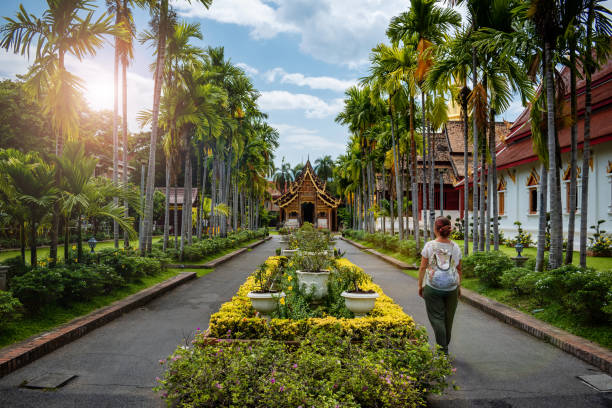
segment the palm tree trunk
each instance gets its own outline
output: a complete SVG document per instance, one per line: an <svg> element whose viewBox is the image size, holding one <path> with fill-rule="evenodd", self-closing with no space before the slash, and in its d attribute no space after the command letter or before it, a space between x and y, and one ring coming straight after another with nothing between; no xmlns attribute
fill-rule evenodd
<svg viewBox="0 0 612 408"><path fill-rule="evenodd" d="M188 217L191 217L190 211L191 209L191 203L187 201L189 200L188 194L190 182L189 181L189 170L191 159L188 146L187 151L185 155L185 161L184 188L183 196L182 213L181 233L180 250L180 262L183 258L185 244L188 239Z"/></svg>
<svg viewBox="0 0 612 408"><path fill-rule="evenodd" d="M401 203L403 199L402 194L402 189L400 184L399 169L399 155L398 146L395 135L395 122L392 109L390 113L391 122L392 144L395 173L396 196L397 198L398 217L399 227L398 225L399 239L404 239L404 234L403 223L401 219Z"/></svg>
<svg viewBox="0 0 612 408"><path fill-rule="evenodd" d="M198 204L197 209L196 221L196 225L197 239L201 239L202 234L202 230L201 226L202 224L201 220L202 214L201 209L201 205L199 204L201 201L200 196L203 200L202 191L199 191L198 196L196 200ZM196 188L200 186L200 180L201 174L200 170L201 162L202 161L198 160L198 164L196 170ZM199 157L201 151L200 147L197 152Z"/></svg>
<svg viewBox="0 0 612 408"><path fill-rule="evenodd" d="M480 198L479 202L480 208L479 241L479 250L484 252L485 242L485 226L488 230L489 226L486 222L485 215L485 192L487 175L486 172L486 132L483 132L482 139L480 173L479 179L480 183Z"/></svg>
<svg viewBox="0 0 612 408"><path fill-rule="evenodd" d="M123 168L122 179L126 195L129 190L128 181L128 139L127 116L127 65L128 61L124 60L122 64L122 127L123 151L122 149L123 157ZM130 247L129 233L124 229L124 247L126 248ZM129 207L127 197L124 201L125 217L129 216ZM124 11L127 7L126 0L124 0Z"/></svg>
<svg viewBox="0 0 612 408"><path fill-rule="evenodd" d="M479 231L478 228L479 217L478 210L478 185L477 181L478 171L478 132L476 116L477 115L473 114L473 153L472 157L473 171L473 181L472 179L473 193L472 201L473 207L473 228L472 232L473 244L473 253L478 252ZM473 85L473 92L475 92L477 85L477 57L475 48L472 49L472 67L473 79L472 77ZM466 169L466 181L467 179L467 167Z"/></svg>
<svg viewBox="0 0 612 408"><path fill-rule="evenodd" d="M21 221L19 226L20 232L20 241L21 259L24 265L26 261L26 233L25 222Z"/></svg>
<svg viewBox="0 0 612 408"><path fill-rule="evenodd" d="M166 37L167 35L166 30L168 14L168 0L161 0L158 36L157 58L155 74L151 130L149 154L146 191L145 196L144 227L144 244L141 250L141 254L150 253L152 248L153 212L153 200L155 184L155 163L158 132L159 110L161 92L163 67L165 60Z"/></svg>
<svg viewBox="0 0 612 408"><path fill-rule="evenodd" d="M64 217L64 257L65 263L69 258L70 239L69 220L69 215L68 215Z"/></svg>
<svg viewBox="0 0 612 408"><path fill-rule="evenodd" d="M429 201L430 205L429 220L431 228L432 240L434 237L433 233L435 220L435 197L434 193L435 185L435 159L434 152L435 148L434 133L433 135L434 129L431 128L431 123L429 123L428 129L429 161L430 168L429 169Z"/></svg>
<svg viewBox="0 0 612 408"><path fill-rule="evenodd" d="M83 252L82 241L83 243L82 234L82 215L80 211L77 215L77 244L78 258L78 262L81 263L83 258Z"/></svg>
<svg viewBox="0 0 612 408"><path fill-rule="evenodd" d="M119 88L119 61L120 57L119 46L119 38L115 37L114 73L114 82L113 86L114 94L113 123L113 176L112 178L114 186L116 187L118 182L118 106L119 94L118 96ZM113 234L114 248L118 250L119 244L119 226L116 220L113 220ZM120 13L116 12L116 24L120 23ZM113 197L114 206L118 206L118 197Z"/></svg>
<svg viewBox="0 0 612 408"><path fill-rule="evenodd" d="M589 7L587 23L585 77L585 103L584 126L584 133L583 152L581 176L582 180L581 201L580 240L580 265L586 268L586 252L588 216L589 164L591 159L590 142L590 132L592 109L592 46L592 28L594 17L594 0L589 1Z"/></svg>
<svg viewBox="0 0 612 408"><path fill-rule="evenodd" d="M168 156L166 159L165 184L165 199L164 222L163 247L164 253L167 249L169 236L169 210L170 178L170 162L171 158Z"/></svg>
<svg viewBox="0 0 612 408"><path fill-rule="evenodd" d="M422 120L422 141L423 145L422 152L422 182L421 188L422 192L423 214L423 218L424 236L425 240L430 240L429 230L427 210L428 210L427 195L426 184L427 176L426 178L427 170L427 161L428 143L426 133L426 114L425 95L424 91L421 91Z"/></svg>
<svg viewBox="0 0 612 408"><path fill-rule="evenodd" d="M201 193L202 201L200 202L200 206L202 209L202 215L204 212L204 202L206 189L206 185L208 161L208 155L206 154L204 158L202 174L202 188ZM203 220L200 220L201 224Z"/></svg>
<svg viewBox="0 0 612 408"><path fill-rule="evenodd" d="M37 264L37 246L36 227L36 223L32 220L31 219L30 226L30 252L31 250L30 259L30 265L31 265L33 269Z"/></svg>
<svg viewBox="0 0 612 408"><path fill-rule="evenodd" d="M418 190L416 176L417 178L417 167L416 144L414 132L415 118L415 105L414 96L410 94L409 106L410 110L409 114L410 132L410 141L411 145L410 149L411 159L409 176L411 180L412 202L412 213L414 234L417 254L420 253L420 230L419 221L418 198Z"/></svg>
<svg viewBox="0 0 612 408"><path fill-rule="evenodd" d="M188 174L187 179L187 188L186 192L187 196L187 200L183 206L184 212L187 206L186 215L187 237L189 246L193 244L193 233L192 203L193 195L192 187L193 183L193 169L191 157L191 145L189 142L187 148L188 152L187 167Z"/></svg>
<svg viewBox="0 0 612 408"><path fill-rule="evenodd" d="M546 247L547 210L548 188L548 173L547 166L542 162L541 169L540 187L538 209L539 214L538 239L536 257L536 263L535 267L536 271L542 271L544 268L544 255Z"/></svg>
<svg viewBox="0 0 612 408"><path fill-rule="evenodd" d="M178 249L178 183L175 179L174 196L174 203L173 212L174 222L173 226L174 238L174 249ZM175 175L174 178L178 180L178 175Z"/></svg>
<svg viewBox="0 0 612 408"><path fill-rule="evenodd" d="M468 168L469 164L468 159L468 152L469 146L468 141L469 135L469 131L468 127L469 125L467 109L467 88L466 86L462 92L462 110L464 138L464 192L463 208L464 236L464 256L469 255L469 204L468 206L469 198L469 185Z"/></svg>
<svg viewBox="0 0 612 408"><path fill-rule="evenodd" d="M499 214L498 203L497 186L498 182L497 178L496 159L496 141L495 110L491 108L490 112L489 146L490 149L491 163L489 174L490 180L491 178L490 185L489 201L490 203L492 198L493 228L493 234L494 250L499 251Z"/></svg>
<svg viewBox="0 0 612 408"><path fill-rule="evenodd" d="M384 160L383 158L382 175L383 178L382 183L382 198L380 201L379 199L381 210L382 210L382 199L387 200L386 199L386 170L384 164ZM386 216L385 212L381 211L383 215L382 222L382 231L385 235L386 233Z"/></svg>
<svg viewBox="0 0 612 408"><path fill-rule="evenodd" d="M551 245L549 257L551 269L555 269L562 265L562 221L560 193L558 190L559 180L559 176L557 154L557 137L555 125L555 111L554 100L555 96L552 60L552 50L550 41L545 41L544 60L546 71L547 120L547 131L548 135L547 139L549 159L550 189L551 190L550 199L550 213ZM561 246L559 243L561 237Z"/></svg>
<svg viewBox="0 0 612 408"><path fill-rule="evenodd" d="M571 138L570 143L571 147L570 160L570 175L569 192L568 215L568 236L565 260L565 264L571 264L573 260L573 256L575 229L575 222L577 191L577 111L576 76L576 69L577 65L576 61L575 40L570 40L570 83L571 127Z"/></svg>

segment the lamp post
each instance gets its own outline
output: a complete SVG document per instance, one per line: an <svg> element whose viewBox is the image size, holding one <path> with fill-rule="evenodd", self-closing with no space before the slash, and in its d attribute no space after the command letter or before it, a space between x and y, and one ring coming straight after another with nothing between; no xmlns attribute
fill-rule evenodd
<svg viewBox="0 0 612 408"><path fill-rule="evenodd" d="M525 263L527 261L528 257L523 257L522 254L524 247L520 242L516 242L515 249L517 253L517 256L512 258L515 262L518 267L522 267Z"/></svg>
<svg viewBox="0 0 612 408"><path fill-rule="evenodd" d="M95 248L97 244L97 240L94 238L96 237L92 237L87 241L89 246L91 250L91 253L94 254L95 252Z"/></svg>

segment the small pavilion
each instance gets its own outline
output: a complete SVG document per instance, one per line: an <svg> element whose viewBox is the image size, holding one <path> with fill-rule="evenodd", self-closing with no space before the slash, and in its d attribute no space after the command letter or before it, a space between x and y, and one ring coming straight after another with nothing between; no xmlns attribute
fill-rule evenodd
<svg viewBox="0 0 612 408"><path fill-rule="evenodd" d="M308 160L302 171L295 181L291 183L288 189L279 197L274 202L280 209L280 219L287 227L299 227L305 222L311 222L315 227L329 229L333 231L337 231L337 209L341 200L334 197L326 191L326 183L320 180L314 171L309 160Z"/></svg>

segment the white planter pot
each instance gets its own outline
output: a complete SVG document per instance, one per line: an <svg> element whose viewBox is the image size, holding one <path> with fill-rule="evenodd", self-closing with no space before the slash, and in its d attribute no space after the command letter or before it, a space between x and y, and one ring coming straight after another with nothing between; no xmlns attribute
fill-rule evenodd
<svg viewBox="0 0 612 408"><path fill-rule="evenodd" d="M326 250L321 250L323 251L315 252L303 252L303 254L309 256L318 255L329 256L329 252L331 251ZM333 251L330 252L334 253L333 252Z"/></svg>
<svg viewBox="0 0 612 408"><path fill-rule="evenodd" d="M246 296L250 298L253 308L265 317L268 317L270 313L276 309L277 303L279 298L285 298L285 292L264 292L266 293L249 292Z"/></svg>
<svg viewBox="0 0 612 408"><path fill-rule="evenodd" d="M300 289L307 293L312 293L315 300L319 300L328 294L327 285L330 273L328 270L315 272L297 270L296 272Z"/></svg>
<svg viewBox="0 0 612 408"><path fill-rule="evenodd" d="M281 235L280 237L280 241L281 243L285 243L289 242L289 235Z"/></svg>
<svg viewBox="0 0 612 408"><path fill-rule="evenodd" d="M282 249L281 252L281 256L291 257L297 253L299 251L296 249Z"/></svg>
<svg viewBox="0 0 612 408"><path fill-rule="evenodd" d="M347 308L355 314L355 317L363 317L374 308L375 303L375 299L379 297L379 293L355 293L343 291L341 295L345 300L345 304Z"/></svg>

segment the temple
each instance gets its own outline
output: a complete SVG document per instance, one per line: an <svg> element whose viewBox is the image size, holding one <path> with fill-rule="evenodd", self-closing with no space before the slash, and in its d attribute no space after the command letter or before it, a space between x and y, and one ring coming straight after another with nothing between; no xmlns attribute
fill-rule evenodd
<svg viewBox="0 0 612 408"><path fill-rule="evenodd" d="M318 178L313 169L309 160L308 160L302 171L295 181L291 183L286 191L273 202L280 208L280 219L287 227L296 227L300 226L305 222L310 222L318 228L322 228L329 229L333 231L337 231L337 208L341 201L326 191L326 184Z"/></svg>

